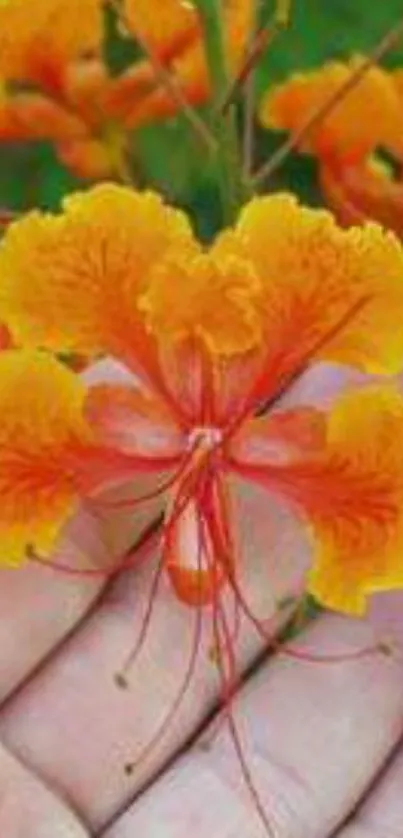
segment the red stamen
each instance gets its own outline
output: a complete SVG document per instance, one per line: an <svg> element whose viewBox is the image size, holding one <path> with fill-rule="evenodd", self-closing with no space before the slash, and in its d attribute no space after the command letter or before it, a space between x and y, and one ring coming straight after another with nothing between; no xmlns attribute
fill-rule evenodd
<svg viewBox="0 0 403 838"><path fill-rule="evenodd" d="M205 462L205 453L202 449L202 440L196 439L192 447L184 458L177 492L175 498L173 508L167 520L166 526L163 533L165 544L165 549L167 549L174 530L187 505L197 493L197 488Z"/></svg>
<svg viewBox="0 0 403 838"><path fill-rule="evenodd" d="M191 648L188 662L182 682L168 712L152 737L135 761L128 763L125 767L126 773L131 774L148 758L158 745L176 717L188 692L190 686L195 672L199 653L202 634L202 621L203 611L202 607L198 607L196 611L196 617ZM198 570L201 571L202 542L200 539L198 553Z"/></svg>
<svg viewBox="0 0 403 838"><path fill-rule="evenodd" d="M149 594L146 600L146 608L137 640L134 645L120 671L116 676L116 681L117 685L124 688L128 686L127 674L130 668L134 665L144 646L151 623L154 612L158 594L158 591L164 567L163 556L161 555L157 564L156 570L152 578L151 586Z"/></svg>
<svg viewBox="0 0 403 838"><path fill-rule="evenodd" d="M139 496L130 498L124 498L116 500L105 499L101 498L96 500L97 505L109 509L116 509L133 508L146 502L158 498L171 488L177 480L177 472L164 483L154 490Z"/></svg>
<svg viewBox="0 0 403 838"><path fill-rule="evenodd" d="M166 482L162 484L154 490L137 497L117 500L100 499L96 499L96 503L107 508L117 509L124 508L130 508L156 498L163 494L180 481L182 477L187 471L191 472L191 463L196 452L201 446L201 440L196 439L194 443L182 458L179 466Z"/></svg>
<svg viewBox="0 0 403 838"><path fill-rule="evenodd" d="M196 622L191 651L189 657L183 680L167 714L149 741L135 760L125 765L125 773L132 775L140 766L143 762L149 758L164 736L168 732L180 709L187 694L195 672L200 647L202 612L202 608L198 608L196 614Z"/></svg>
<svg viewBox="0 0 403 838"><path fill-rule="evenodd" d="M250 769L245 756L241 739L232 708L234 696L239 684L239 679L236 668L236 663L224 609L218 598L213 609L213 628L217 653L217 660L222 692L222 707L228 726L245 785L251 797L257 814L261 821L265 831L269 838L275 838L276 834L267 814L265 806L257 789ZM225 655L227 655L228 671L227 675Z"/></svg>
<svg viewBox="0 0 403 838"><path fill-rule="evenodd" d="M262 620L255 616L243 594L236 578L234 569L227 577L234 595L238 602L242 613L253 626L270 651L276 654L312 663L322 663L327 664L340 663L357 660L379 652L385 652L385 644L382 642L363 647L353 652L323 654L319 654L303 651L289 645L285 646L283 641L276 639L273 635L268 633ZM228 566L226 563L226 569L228 574Z"/></svg>

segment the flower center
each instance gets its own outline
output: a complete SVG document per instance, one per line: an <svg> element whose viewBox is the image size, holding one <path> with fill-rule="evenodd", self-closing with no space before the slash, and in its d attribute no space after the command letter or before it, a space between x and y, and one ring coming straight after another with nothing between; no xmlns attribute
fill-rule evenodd
<svg viewBox="0 0 403 838"><path fill-rule="evenodd" d="M189 449L193 449L196 448L201 449L207 452L212 451L221 443L223 437L223 433L221 429L216 427L202 426L196 426L191 431L188 436L187 444Z"/></svg>

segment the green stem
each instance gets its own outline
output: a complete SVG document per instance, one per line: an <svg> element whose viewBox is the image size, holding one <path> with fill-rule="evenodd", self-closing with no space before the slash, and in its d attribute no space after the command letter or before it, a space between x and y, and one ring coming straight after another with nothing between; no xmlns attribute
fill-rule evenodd
<svg viewBox="0 0 403 838"><path fill-rule="evenodd" d="M218 143L216 155L219 171L220 188L223 206L224 222L229 225L235 218L242 201L242 180L237 131L234 108L230 106L225 114L218 106L224 99L230 83L225 47L225 35L222 8L222 0L197 0L197 5L202 19L205 35L205 44L206 56L212 88L214 92L212 108L213 127Z"/></svg>

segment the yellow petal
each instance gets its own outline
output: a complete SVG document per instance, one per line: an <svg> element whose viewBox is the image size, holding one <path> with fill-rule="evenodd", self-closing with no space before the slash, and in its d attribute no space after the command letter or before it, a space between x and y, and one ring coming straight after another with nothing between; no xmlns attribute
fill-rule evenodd
<svg viewBox="0 0 403 838"><path fill-rule="evenodd" d="M40 552L48 553L53 546L62 526L74 511L79 494L77 467L91 448L90 431L83 417L84 387L78 377L44 353L15 350L8 350L0 354L0 503L1 507L0 528L0 561L16 563L23 559L28 544Z"/></svg>
<svg viewBox="0 0 403 838"><path fill-rule="evenodd" d="M259 419L255 432L256 421L247 425L243 435L239 435L232 450L232 466L244 479L264 485L270 492L284 497L307 524L313 547L313 558L308 580L308 588L324 606L348 613L363 614L369 596L375 592L403 588L403 395L392 384L378 385L374 384L345 393L338 399L329 415L308 416L308 429L314 417L311 437L303 441L299 432L301 416L288 427L287 413L283 436L280 421L274 429L277 436L277 445L271 433L270 420ZM268 435L261 434L265 424Z"/></svg>
<svg viewBox="0 0 403 838"><path fill-rule="evenodd" d="M243 211L235 231L226 234L227 242L254 266L263 286L260 304L264 342L269 365L267 373L274 387L283 374L293 374L311 360L325 359L350 364L374 373L397 372L403 365L403 250L394 235L373 224L347 230L340 229L329 212L300 207L293 196L282 194L253 199Z"/></svg>
<svg viewBox="0 0 403 838"><path fill-rule="evenodd" d="M219 244L206 253L197 253L191 258L181 253L163 261L152 274L149 287L138 304L146 316L149 327L160 340L175 342L191 339L200 339L213 355L229 356L247 351L261 339L260 327L255 298L260 289L260 282L251 265L246 259L239 259Z"/></svg>
<svg viewBox="0 0 403 838"><path fill-rule="evenodd" d="M191 245L192 236L186 217L178 211L165 206L156 194L144 193L105 183L85 193L78 193L65 200L63 213L57 216L34 212L10 226L0 246L0 312L19 343L28 346L45 346L54 350L96 355L103 352L127 356L136 348L140 339L141 326L137 309L137 297L147 284L147 274L155 262L174 244L179 247Z"/></svg>
<svg viewBox="0 0 403 838"><path fill-rule="evenodd" d="M310 577L310 591L324 604L334 609L360 614L365 608L367 596L376 591L403 588L403 397L391 388L369 387L342 397L329 418L327 447L321 459L301 469L305 509L310 516L317 543L317 555Z"/></svg>

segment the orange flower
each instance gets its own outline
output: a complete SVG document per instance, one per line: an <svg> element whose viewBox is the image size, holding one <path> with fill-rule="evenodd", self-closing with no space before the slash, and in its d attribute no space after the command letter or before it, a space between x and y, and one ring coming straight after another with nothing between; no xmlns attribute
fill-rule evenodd
<svg viewBox="0 0 403 838"><path fill-rule="evenodd" d="M123 5L124 18L128 31L146 47L151 57L133 66L117 80L108 99L108 108L132 128L146 122L170 116L178 110L178 104L161 85L152 61L153 55L169 70L175 82L179 84L186 99L193 104L203 104L211 93L205 54L202 25L194 5L180 0L167 0L162 10L159 0L124 0ZM251 30L253 15L253 2L249 0L223 0L223 12L227 59L230 72L233 76L241 67Z"/></svg>
<svg viewBox="0 0 403 838"><path fill-rule="evenodd" d="M35 92L21 92L10 95L3 89L0 93L0 138L5 141L38 140L50 140L56 143L68 143L79 138L87 138L87 129L80 117L70 112L42 94Z"/></svg>
<svg viewBox="0 0 403 838"><path fill-rule="evenodd" d="M381 146L400 156L403 152L403 113L400 99L392 74L376 66L369 68L341 98L330 111L304 138L300 150L313 153L330 163L335 160L346 164L360 161ZM348 80L363 65L364 57L356 56L348 62L331 62L318 70L293 76L290 80L267 92L260 105L260 117L264 126L278 130L297 132L313 114L341 89Z"/></svg>
<svg viewBox="0 0 403 838"><path fill-rule="evenodd" d="M387 374L399 370L403 356L403 251L395 238L374 225L342 232L326 212L302 208L290 195L256 198L244 209L235 228L226 230L207 250L194 239L183 214L162 204L158 197L107 185L70 199L59 217L34 213L10 226L0 247L0 314L24 348L0 355L0 401L3 419L0 453L0 486L8 512L2 525L12 560L21 558L28 543L36 549L49 550L75 505L112 480L122 482L138 471L169 472L170 477L158 491L168 501L163 539L163 561L178 597L189 604L217 603L223 586L230 586L242 604L237 584L238 548L232 533L231 502L234 477L259 483L284 499L308 525L315 551L309 586L323 602L338 609L360 613L370 592L402 586L403 484L403 399L390 384L367 386L339 398L328 414L310 405L286 409L279 399L301 373L319 360L330 359ZM112 355L127 368L121 383L94 385L86 391L73 375L34 347ZM20 497L29 485L30 529L19 529Z"/></svg>
<svg viewBox="0 0 403 838"><path fill-rule="evenodd" d="M139 352L144 330L136 308L136 299L154 262L162 257L168 248L175 246L185 249L193 246L190 227L183 213L165 207L160 197L152 193L138 193L109 183L64 199L64 214L57 216L34 211L9 227L1 252L1 306L18 342L32 347L39 345L56 351L75 352L96 356L104 350L113 354L127 348Z"/></svg>
<svg viewBox="0 0 403 838"><path fill-rule="evenodd" d="M200 37L200 24L198 12L193 3L180 0L166 0L162 6L157 0L123 0L122 7L122 14L127 27L134 36L140 36L150 52L155 54L163 60L171 60L194 39Z"/></svg>
<svg viewBox="0 0 403 838"><path fill-rule="evenodd" d="M21 141L44 139L53 142L62 162L78 176L96 179L121 174L128 138L127 131L143 122L175 114L179 103L162 86L153 61L160 62L171 74L174 81L182 90L182 95L194 104L203 103L211 93L205 57L202 27L195 8L178 0L167 0L162 7L151 0L136 2L125 0L122 4L122 14L128 34L146 48L150 57L133 65L113 80L102 56L104 0L33 0L31 14L27 14L26 0L9 0L0 5L0 78L7 83L0 97L0 139ZM229 69L235 74L241 65L251 27L253 0L226 0L223 11ZM27 83L30 90L22 92L13 88L13 82Z"/></svg>
<svg viewBox="0 0 403 838"><path fill-rule="evenodd" d="M102 57L104 30L103 8L105 0L34 0L28 14L26 0L9 0L0 5L0 78L2 82L0 93L0 139L18 141L46 140L54 143L58 156L69 169L79 176L97 180L117 173L125 147L126 140L124 128L115 124L113 115L108 113L106 100L111 78Z"/></svg>
<svg viewBox="0 0 403 838"><path fill-rule="evenodd" d="M106 486L122 478L125 468L128 474L133 473L135 467L127 459L104 447L100 448L84 413L86 390L80 378L57 361L44 352L8 349L0 353L0 365L2 425L0 431L0 492L2 508L0 531L4 562L19 563L27 550L32 549L46 555L52 549L62 527L75 513L79 500L100 486Z"/></svg>
<svg viewBox="0 0 403 838"><path fill-rule="evenodd" d="M364 611L366 596L374 591L403 586L403 567L401 560L403 541L403 520L396 511L402 504L403 479L402 464L399 454L403 440L403 398L391 387L374 386L343 396L328 419L326 450L319 458L304 463L294 484L296 501L302 492L301 501L310 517L320 545L316 564L311 574L311 590L318 595L322 602L334 608L348 609L353 612ZM319 480L324 488L323 503L318 505L314 487Z"/></svg>
<svg viewBox="0 0 403 838"><path fill-rule="evenodd" d="M75 173L88 177L100 177L111 174L114 170L113 150L104 134L105 115L103 110L104 94L108 84L108 75L101 54L104 30L103 17L103 0L32 0L28 11L26 0L4 0L0 5L0 139L17 141L47 140L54 143L59 155Z"/></svg>
<svg viewBox="0 0 403 838"><path fill-rule="evenodd" d="M398 161L403 161L403 94L402 75L400 71L389 72L379 67L370 67L340 98L323 118L318 120L312 128L301 136L300 150L317 155L319 166L319 179L327 201L336 214L340 222L347 225L360 223L372 217L403 236L403 226L401 209L403 199L400 181L395 181L376 160L377 149L387 150ZM294 76L287 82L268 92L261 103L260 112L261 120L266 127L298 133L312 116L337 94L362 65L365 59L356 56L346 63L336 62L329 63L319 70Z"/></svg>
<svg viewBox="0 0 403 838"><path fill-rule="evenodd" d="M0 77L7 80L20 81L36 81L48 88L59 85L65 66L91 53L98 55L103 37L102 0L30 0L29 9L26 0L3 0L0 4Z"/></svg>

